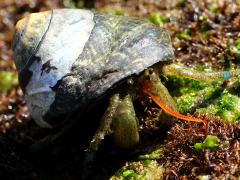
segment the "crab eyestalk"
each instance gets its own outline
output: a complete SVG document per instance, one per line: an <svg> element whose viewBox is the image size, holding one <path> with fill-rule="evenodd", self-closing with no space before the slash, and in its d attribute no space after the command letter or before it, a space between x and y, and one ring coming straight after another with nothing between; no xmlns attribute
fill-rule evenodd
<svg viewBox="0 0 240 180"><path fill-rule="evenodd" d="M143 88L144 93L146 93L165 113L169 115L185 121L190 121L194 122L203 123L204 124L204 128L207 128L208 122L208 121L196 118L191 117L178 113L171 96L167 90L162 84L156 72L156 71L151 72L150 74L148 70L147 70L144 76L148 75L148 81L146 77L144 77L141 79L141 83Z"/></svg>

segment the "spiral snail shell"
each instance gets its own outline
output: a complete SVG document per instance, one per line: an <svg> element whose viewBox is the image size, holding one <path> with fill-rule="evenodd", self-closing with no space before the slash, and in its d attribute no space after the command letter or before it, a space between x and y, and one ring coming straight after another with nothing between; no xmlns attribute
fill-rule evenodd
<svg viewBox="0 0 240 180"><path fill-rule="evenodd" d="M165 31L144 20L118 16L102 14L88 10L72 9L57 9L57 10L35 13L31 14L19 21L16 26L16 32L13 45L15 63L19 74L19 79L20 85L23 90L28 107L31 115L38 125L42 127L50 127L48 120L59 115L73 111L78 108L85 107L105 93L111 88L117 88L117 84L128 77L138 74L147 68L161 61L166 61L173 59L174 55L169 36Z"/></svg>

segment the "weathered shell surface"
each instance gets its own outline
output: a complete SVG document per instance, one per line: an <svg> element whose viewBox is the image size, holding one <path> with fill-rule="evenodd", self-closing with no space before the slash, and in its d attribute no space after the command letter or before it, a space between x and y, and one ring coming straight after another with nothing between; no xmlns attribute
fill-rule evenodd
<svg viewBox="0 0 240 180"><path fill-rule="evenodd" d="M14 49L15 62L19 73L19 80L25 96L30 113L34 120L42 127L49 127L47 120L55 116L72 111L87 105L92 101L102 95L111 87L121 80L133 74L137 74L147 68L160 61L166 61L172 59L174 55L169 36L165 31L143 20L124 17L100 14L85 10L62 9L31 14L17 23L13 49Z"/></svg>

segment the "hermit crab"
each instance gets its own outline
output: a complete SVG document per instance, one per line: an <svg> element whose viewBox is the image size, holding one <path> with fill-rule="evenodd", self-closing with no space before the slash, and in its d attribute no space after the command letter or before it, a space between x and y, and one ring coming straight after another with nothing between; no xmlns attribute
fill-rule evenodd
<svg viewBox="0 0 240 180"><path fill-rule="evenodd" d="M199 73L173 62L174 58L174 51L172 47L170 37L167 32L145 20L133 18L103 14L87 10L71 9L61 9L31 14L19 21L16 26L16 31L13 46L15 63L19 74L19 81L25 97L30 114L37 124L42 127L52 128L51 119L87 106L104 97L110 97L109 105L104 114L100 122L100 126L92 140L90 147L97 150L99 142L108 134L112 134L114 140L120 147L127 148L131 147L139 142L139 137L136 116L132 102L136 99L137 93L140 89L146 96L150 96L166 113L182 119L198 122L206 123L206 121L182 115L178 113L171 96L168 91L160 81L159 74L182 76L205 82L210 82L216 80L226 80L233 76L233 72Z"/></svg>

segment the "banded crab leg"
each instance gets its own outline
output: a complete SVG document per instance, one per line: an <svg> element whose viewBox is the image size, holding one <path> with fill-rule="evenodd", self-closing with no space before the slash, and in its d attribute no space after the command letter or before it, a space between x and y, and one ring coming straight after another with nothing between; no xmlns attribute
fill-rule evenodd
<svg viewBox="0 0 240 180"><path fill-rule="evenodd" d="M154 102L159 106L160 106L165 113L176 118L187 121L197 122L202 123L204 124L204 128L207 128L208 121L200 119L191 117L181 114L177 112L177 109L174 103L174 101L166 88L162 83L160 79L156 70L149 72L149 70L146 70L145 73L141 79L141 85L142 83L144 93L145 93L150 97L151 97ZM146 77L148 77L148 81L147 79Z"/></svg>
<svg viewBox="0 0 240 180"><path fill-rule="evenodd" d="M162 69L162 73L167 76L172 75L174 75L178 77L183 77L199 81L201 82L210 83L214 81L225 81L230 79L231 78L236 78L238 74L240 74L239 70L222 71L216 72L200 72L187 67L181 64L177 63L171 63L173 64L165 65L164 65Z"/></svg>

